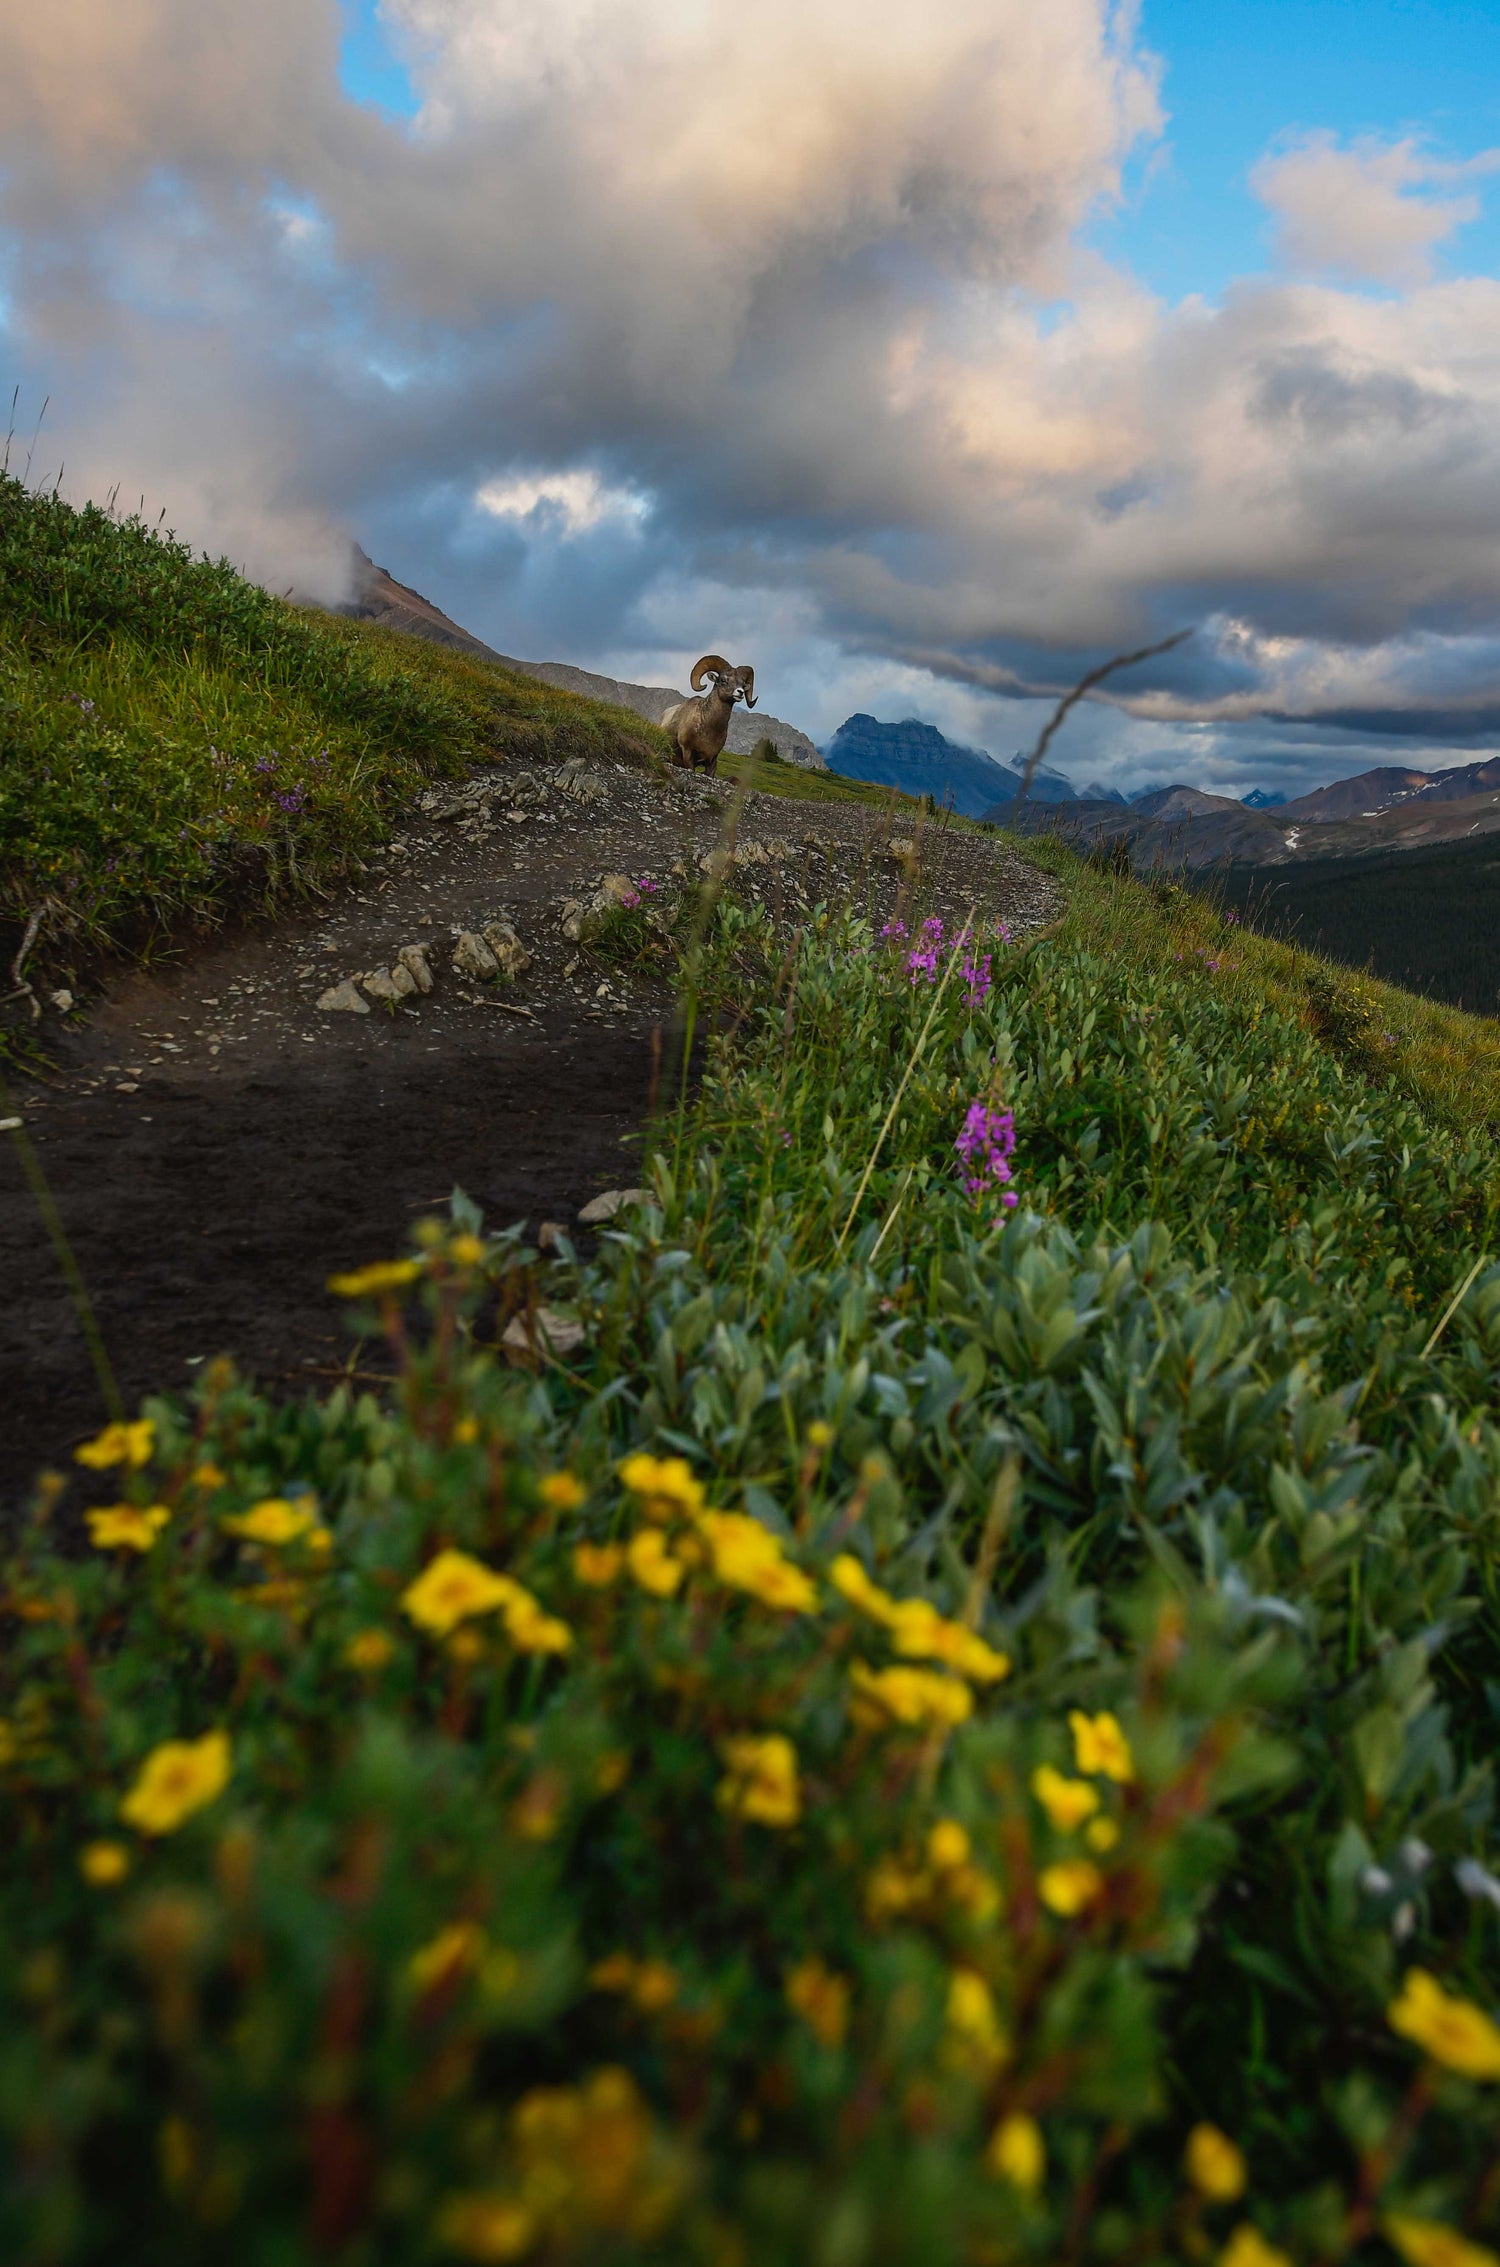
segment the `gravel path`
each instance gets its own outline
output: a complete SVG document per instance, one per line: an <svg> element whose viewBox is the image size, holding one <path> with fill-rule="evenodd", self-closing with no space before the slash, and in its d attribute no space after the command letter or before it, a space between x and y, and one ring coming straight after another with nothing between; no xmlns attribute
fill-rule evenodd
<svg viewBox="0 0 1500 2267"><path fill-rule="evenodd" d="M884 920L900 903L958 920L971 904L1019 932L1053 915L1055 885L987 837L931 827L912 857L893 851L890 816L869 806L745 794L722 780L572 763L553 769L499 764L458 789L436 789L354 887L321 911L223 934L166 966L126 974L99 999L46 1022L55 1073L23 1094L21 1108L84 1272L125 1397L182 1385L200 1360L227 1348L261 1379L324 1386L350 1352L325 1275L400 1248L407 1221L463 1185L496 1225L519 1218L569 1220L595 1190L629 1178L672 996L662 977L620 974L567 934L610 876L671 884L734 849L734 885L791 926L815 904L849 895ZM12 1142L0 1141L0 1272L10 1291L0 1316L0 1500L16 1500L43 1459L58 1459L100 1419L98 1396L71 1307ZM530 962L513 983L488 985L454 970L457 940L509 922ZM318 1002L355 979L380 981L409 946L421 946L434 988L384 1002L355 986L369 1013L320 1009Z"/></svg>

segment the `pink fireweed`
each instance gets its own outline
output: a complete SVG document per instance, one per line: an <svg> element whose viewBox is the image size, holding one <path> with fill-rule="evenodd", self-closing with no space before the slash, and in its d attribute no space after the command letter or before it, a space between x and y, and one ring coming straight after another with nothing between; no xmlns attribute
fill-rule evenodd
<svg viewBox="0 0 1500 2267"><path fill-rule="evenodd" d="M908 957L906 964L910 980L914 984L923 979L930 984L936 981L938 958L944 947L944 925L940 917L934 916L924 921L917 941Z"/></svg>
<svg viewBox="0 0 1500 2267"><path fill-rule="evenodd" d="M962 972L966 987L965 999L968 1006L975 1009L983 1004L991 988L991 955L985 955L981 958L971 957L965 959Z"/></svg>
<svg viewBox="0 0 1500 2267"><path fill-rule="evenodd" d="M1012 1112L994 1110L981 1100L971 1104L954 1146L964 1168L961 1178L965 1192L976 1199L997 1195L1002 1208L1014 1208L1019 1201L1016 1193L1004 1185L1012 1178L1010 1162L1016 1143Z"/></svg>

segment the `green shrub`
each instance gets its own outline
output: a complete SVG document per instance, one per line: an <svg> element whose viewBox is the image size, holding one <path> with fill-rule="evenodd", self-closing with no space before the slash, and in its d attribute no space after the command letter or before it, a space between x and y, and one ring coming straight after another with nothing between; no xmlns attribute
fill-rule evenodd
<svg viewBox="0 0 1500 2267"><path fill-rule="evenodd" d="M706 1006L752 1003L689 1110L663 1128L650 1206L616 1216L594 1261L542 1263L515 1232L486 1242L468 1205L420 1230L414 1256L340 1282L368 1327L382 1319L402 1366L392 1402L275 1403L214 1369L186 1408L159 1401L96 1448L123 1506L72 1547L54 1487L3 1572L10 1633L0 1669L12 1854L0 1892L0 2108L15 2174L0 2206L7 2256L43 2261L528 2259L858 2263L1157 2260L1489 2262L1496 2215L1493 1808L1500 1267L1480 1268L1496 1212L1488 1151L1430 1123L1393 1082L1371 1090L1292 1016L1247 1012L1231 968L1080 939L892 942L827 917L797 951L726 904L705 968ZM959 1176L953 1144L975 1107L1014 1113L1014 1156L996 1127Z"/></svg>

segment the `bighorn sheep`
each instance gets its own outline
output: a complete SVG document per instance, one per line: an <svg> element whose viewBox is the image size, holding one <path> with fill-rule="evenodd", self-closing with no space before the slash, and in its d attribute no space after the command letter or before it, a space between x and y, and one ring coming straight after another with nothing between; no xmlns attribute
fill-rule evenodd
<svg viewBox="0 0 1500 2267"><path fill-rule="evenodd" d="M753 668L746 664L732 669L720 655L706 654L694 665L690 681L695 697L673 705L662 715L661 724L674 743L673 761L684 768L716 770L718 757L723 750L735 704L742 696L749 708L756 705ZM702 689L707 678L714 679L712 691L705 694Z"/></svg>

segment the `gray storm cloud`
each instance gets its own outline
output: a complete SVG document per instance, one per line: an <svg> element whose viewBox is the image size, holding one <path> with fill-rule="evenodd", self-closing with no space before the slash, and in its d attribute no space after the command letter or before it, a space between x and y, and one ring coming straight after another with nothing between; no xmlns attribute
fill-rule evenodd
<svg viewBox="0 0 1500 2267"><path fill-rule="evenodd" d="M423 102L406 126L351 103L339 88L337 0L0 0L1 346L32 400L51 392L47 441L70 493L136 495L273 586L342 595L352 531L502 646L662 654L658 676L707 638L762 635L791 669L800 643L858 682L873 668L946 699L1037 700L1107 649L1195 620L1194 645L1112 693L1127 740L1196 721L1227 732L1255 719L1486 719L1500 701L1495 620L1500 601L1500 284L1436 273L1436 255L1479 193L1488 161L1444 167L1406 142L1346 150L1319 136L1270 156L1254 181L1278 225L1288 271L1169 308L1078 245L1132 151L1162 131L1155 69L1128 14L1096 0L885 0L387 0L383 18ZM1377 296L1333 275L1402 285Z"/></svg>

